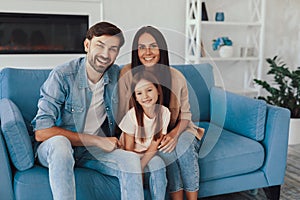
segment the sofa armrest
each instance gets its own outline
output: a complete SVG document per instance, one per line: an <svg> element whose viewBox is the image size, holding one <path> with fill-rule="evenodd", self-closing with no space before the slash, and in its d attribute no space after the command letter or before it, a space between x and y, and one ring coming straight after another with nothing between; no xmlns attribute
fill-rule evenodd
<svg viewBox="0 0 300 200"><path fill-rule="evenodd" d="M230 131L250 138L259 142L264 146L265 152L265 160L261 170L264 172L270 186L275 185L280 185L283 183L284 179L286 164L288 145L288 139L290 115L290 111L285 108L270 105L263 101L262 100L254 99L225 91L219 88L212 88L211 93L211 122ZM209 146L213 147L214 143ZM215 144L217 141L215 137Z"/></svg>
<svg viewBox="0 0 300 200"><path fill-rule="evenodd" d="M13 183L12 178L12 173L10 165L10 162L5 142L3 138L1 128L0 131L0 161L1 159L0 175L1 179L0 184L0 195L2 199L13 200L14 198L12 184ZM0 122L1 124L1 120Z"/></svg>
<svg viewBox="0 0 300 200"><path fill-rule="evenodd" d="M288 144L289 125L290 119L290 112L288 109L274 106L270 105L267 105L267 115L266 124L265 137L262 143L264 145L266 156L265 163L262 169L264 172L270 186L275 185L279 185L283 183L284 179L287 158Z"/></svg>

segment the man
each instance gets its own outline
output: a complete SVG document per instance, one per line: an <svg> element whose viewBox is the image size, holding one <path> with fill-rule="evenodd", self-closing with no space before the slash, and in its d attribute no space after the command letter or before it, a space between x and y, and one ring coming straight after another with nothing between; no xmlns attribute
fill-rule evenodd
<svg viewBox="0 0 300 200"><path fill-rule="evenodd" d="M53 69L48 78L41 88L41 97L38 104L38 112L32 123L35 133L35 137L37 141L42 142L37 150L38 160L44 166L49 168L49 179L54 200L76 199L75 182L73 169L74 165L93 169L105 174L118 177L120 183L121 193L121 199L143 199L143 192L141 172L141 168L138 155L116 148L120 145L115 133L115 122L113 116L114 109L117 107L117 93L115 88L117 84L119 72L119 67L113 64L119 52L120 48L124 43L124 36L120 29L114 25L107 22L100 22L91 27L87 32L84 47L87 56L70 61Z"/></svg>

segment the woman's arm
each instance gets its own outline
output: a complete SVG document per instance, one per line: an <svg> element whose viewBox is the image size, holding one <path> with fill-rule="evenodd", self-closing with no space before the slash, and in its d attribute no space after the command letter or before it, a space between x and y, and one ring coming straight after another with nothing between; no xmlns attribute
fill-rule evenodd
<svg viewBox="0 0 300 200"><path fill-rule="evenodd" d="M131 85L132 77L131 70L131 66L132 65L128 64L121 69L118 82L118 89L119 103L118 108L117 123L121 123L120 122L126 113L129 109L129 102L131 94L130 83Z"/></svg>
<svg viewBox="0 0 300 200"><path fill-rule="evenodd" d="M178 114L176 126L165 136L159 148L160 151L167 152L169 153L174 150L177 144L178 139L181 133L186 129L189 124L191 120L191 114L190 110L189 97L187 83L185 78L182 73L177 70L173 69L172 68L171 74L172 72L172 79L176 80L177 81L172 81L172 91L175 95L174 94L173 98L178 98L179 102L179 105L174 104L173 106L179 106L180 110ZM175 115L173 116L176 116L176 112Z"/></svg>

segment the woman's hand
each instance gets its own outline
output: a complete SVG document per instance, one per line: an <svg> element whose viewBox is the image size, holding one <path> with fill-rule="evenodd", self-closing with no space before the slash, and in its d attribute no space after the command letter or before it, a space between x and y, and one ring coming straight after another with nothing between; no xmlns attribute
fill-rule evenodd
<svg viewBox="0 0 300 200"><path fill-rule="evenodd" d="M159 146L158 147L159 151L162 151L164 153L168 153L172 152L175 148L177 144L178 138L178 134L175 132L171 132L167 134L163 137L163 138Z"/></svg>
<svg viewBox="0 0 300 200"><path fill-rule="evenodd" d="M160 145L159 145L158 149L164 153L168 153L172 152L175 148L177 144L178 140L179 137L181 133L185 130L188 125L190 121L185 119L180 119L175 128L173 128L170 132L166 134L162 140Z"/></svg>

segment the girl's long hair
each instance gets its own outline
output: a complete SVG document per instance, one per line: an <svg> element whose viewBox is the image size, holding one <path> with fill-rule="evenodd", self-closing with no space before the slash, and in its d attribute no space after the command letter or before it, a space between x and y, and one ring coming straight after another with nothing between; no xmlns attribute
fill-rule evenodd
<svg viewBox="0 0 300 200"><path fill-rule="evenodd" d="M138 55L138 41L141 35L145 33L147 33L153 36L158 46L160 54L160 59L157 64L153 67L153 72L161 85L163 92L164 97L163 104L164 106L169 107L170 98L171 92L171 74L170 70L169 61L168 49L166 41L162 33L157 29L151 26L144 26L138 30L134 37L132 46L132 50L131 63L132 69L137 68L139 68L139 70L132 70L132 72L133 76L136 72L143 70L145 68L141 62Z"/></svg>
<svg viewBox="0 0 300 200"><path fill-rule="evenodd" d="M163 102L163 93L162 88L158 81L152 73L147 71L142 71L138 73L136 73L133 77L133 78L131 86L131 91L133 91L130 99L130 103L134 108L136 114L136 118L138 125L138 130L137 135L139 140L143 143L145 141L146 133L145 135L144 118L144 112L142 107L138 102L136 99L135 91L134 90L136 86L139 81L144 80L148 81L154 84L158 91L158 99L155 106L156 120L155 118L154 139L155 141L161 137L162 131L162 123L163 125L162 116L162 111L161 106Z"/></svg>

